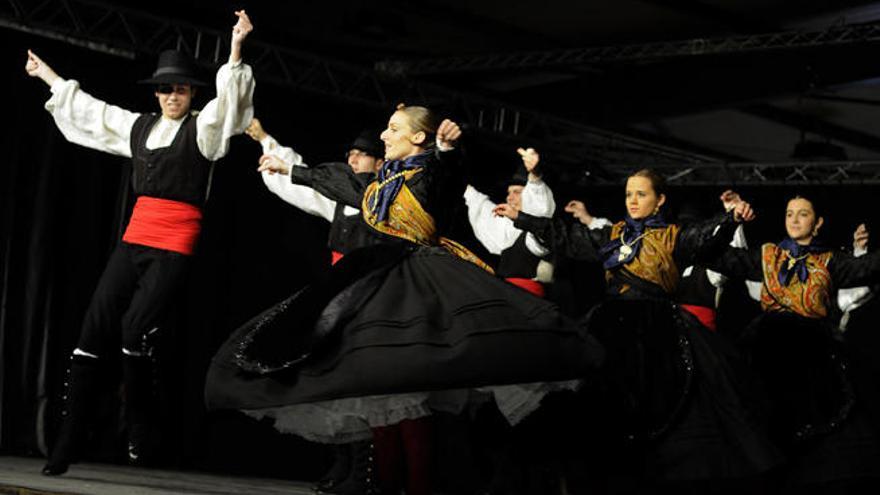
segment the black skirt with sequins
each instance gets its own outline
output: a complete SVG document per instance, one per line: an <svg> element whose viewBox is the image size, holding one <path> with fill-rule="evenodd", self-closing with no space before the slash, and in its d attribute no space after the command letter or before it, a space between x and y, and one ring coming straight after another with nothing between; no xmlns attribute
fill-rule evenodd
<svg viewBox="0 0 880 495"><path fill-rule="evenodd" d="M209 408L254 409L354 397L520 383L576 379L592 373L602 360L603 348L574 321L562 315L552 303L536 297L439 248L418 247L411 244L367 247L350 253L333 267L331 277L323 283L303 290L262 313L235 331L214 357L207 376L206 399Z"/></svg>

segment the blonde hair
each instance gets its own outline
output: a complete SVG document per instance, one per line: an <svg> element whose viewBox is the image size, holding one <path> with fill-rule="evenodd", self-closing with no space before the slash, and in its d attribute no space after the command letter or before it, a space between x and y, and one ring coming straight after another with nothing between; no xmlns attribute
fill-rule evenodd
<svg viewBox="0 0 880 495"><path fill-rule="evenodd" d="M396 111L401 112L406 115L410 128L414 133L423 132L426 137L421 146L424 148L434 147L436 131L439 126L439 121L432 111L426 107L420 106L408 106L403 103L399 103L396 107Z"/></svg>

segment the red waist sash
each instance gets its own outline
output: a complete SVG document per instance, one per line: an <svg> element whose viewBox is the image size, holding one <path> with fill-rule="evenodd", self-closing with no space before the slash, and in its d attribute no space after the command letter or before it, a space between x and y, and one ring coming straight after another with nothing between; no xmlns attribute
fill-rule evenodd
<svg viewBox="0 0 880 495"><path fill-rule="evenodd" d="M144 196L139 196L135 205L132 215L123 237L123 241L132 244L142 245L189 255L193 254L195 244L200 232L202 215L201 209L188 203Z"/></svg>
<svg viewBox="0 0 880 495"><path fill-rule="evenodd" d="M544 298L545 296L545 290L542 283L531 279L510 277L505 279L510 283L519 287L539 297Z"/></svg>
<svg viewBox="0 0 880 495"><path fill-rule="evenodd" d="M338 261L342 259L344 255L341 253L337 251L333 250L332 252L331 250L331 265L335 265Z"/></svg>
<svg viewBox="0 0 880 495"><path fill-rule="evenodd" d="M712 308L702 306L682 304L679 306L684 310L695 316L704 326L713 331L716 331L716 311Z"/></svg>

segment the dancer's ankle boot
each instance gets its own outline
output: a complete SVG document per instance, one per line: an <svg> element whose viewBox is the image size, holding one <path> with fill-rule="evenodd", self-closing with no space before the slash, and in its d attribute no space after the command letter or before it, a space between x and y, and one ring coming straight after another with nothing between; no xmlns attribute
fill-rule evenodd
<svg viewBox="0 0 880 495"><path fill-rule="evenodd" d="M88 435L90 415L96 389L100 379L99 359L84 356L74 355L71 359L71 364L66 373L65 377L61 426L50 452L48 461L42 470L43 475L53 476L64 474L68 469L69 465L79 460Z"/></svg>

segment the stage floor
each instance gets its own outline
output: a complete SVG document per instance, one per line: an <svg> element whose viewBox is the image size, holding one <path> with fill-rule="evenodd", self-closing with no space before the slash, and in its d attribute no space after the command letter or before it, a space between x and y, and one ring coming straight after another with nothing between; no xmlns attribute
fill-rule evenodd
<svg viewBox="0 0 880 495"><path fill-rule="evenodd" d="M236 477L202 473L139 468L116 465L82 463L73 465L65 475L57 477L43 476L40 472L45 459L0 456L0 495L150 495L193 494L239 495L243 494L286 495L304 495L312 493L309 483L259 478Z"/></svg>

